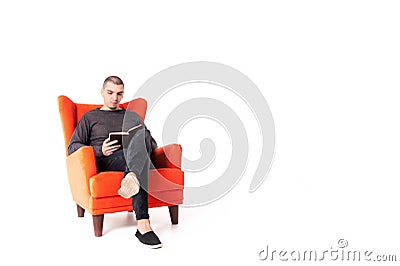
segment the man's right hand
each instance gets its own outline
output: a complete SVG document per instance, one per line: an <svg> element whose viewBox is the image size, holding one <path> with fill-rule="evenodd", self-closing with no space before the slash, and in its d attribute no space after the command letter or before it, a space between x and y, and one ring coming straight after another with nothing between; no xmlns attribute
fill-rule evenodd
<svg viewBox="0 0 400 266"><path fill-rule="evenodd" d="M119 141L115 140L110 142L110 140L108 137L103 143L102 148L102 152L104 156L110 156L115 151L119 149L121 145L114 145Z"/></svg>

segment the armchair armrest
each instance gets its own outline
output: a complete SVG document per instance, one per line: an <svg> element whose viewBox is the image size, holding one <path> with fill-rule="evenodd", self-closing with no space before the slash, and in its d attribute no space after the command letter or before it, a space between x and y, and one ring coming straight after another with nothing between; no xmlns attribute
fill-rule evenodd
<svg viewBox="0 0 400 266"><path fill-rule="evenodd" d="M182 155L182 149L181 145L177 144L170 144L163 147L161 147L154 149L152 155L151 153L151 158L152 162L156 169L157 168L176 168L180 169L181 167Z"/></svg>
<svg viewBox="0 0 400 266"><path fill-rule="evenodd" d="M95 155L93 147L89 146L85 146L80 148L76 151L70 155L66 158L68 176L70 187L74 201L81 205L86 208L88 205L90 194L90 184L89 180L91 176L97 174L97 171Z"/></svg>

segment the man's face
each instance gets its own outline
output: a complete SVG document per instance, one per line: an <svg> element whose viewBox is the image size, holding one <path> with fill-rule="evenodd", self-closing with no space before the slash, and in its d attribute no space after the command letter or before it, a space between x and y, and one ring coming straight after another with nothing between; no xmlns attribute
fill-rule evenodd
<svg viewBox="0 0 400 266"><path fill-rule="evenodd" d="M122 99L124 92L124 86L122 85L117 85L110 82L108 82L105 88L101 90L101 95L103 96L104 100L104 104L103 108L105 108L109 110L115 110L119 108L119 104Z"/></svg>

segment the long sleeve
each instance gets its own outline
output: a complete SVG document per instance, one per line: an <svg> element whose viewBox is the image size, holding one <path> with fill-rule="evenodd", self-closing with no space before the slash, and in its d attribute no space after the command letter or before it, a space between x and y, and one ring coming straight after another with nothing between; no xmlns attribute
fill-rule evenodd
<svg viewBox="0 0 400 266"><path fill-rule="evenodd" d="M77 126L70 140L70 142L68 148L68 154L70 155L81 147L83 146L87 146L89 145L90 137L90 126L88 121L84 115L80 121L79 121Z"/></svg>
<svg viewBox="0 0 400 266"><path fill-rule="evenodd" d="M150 152L151 153L154 149L158 147L157 143L151 134L150 129L149 131L147 127L145 129L145 137L146 145L148 148Z"/></svg>

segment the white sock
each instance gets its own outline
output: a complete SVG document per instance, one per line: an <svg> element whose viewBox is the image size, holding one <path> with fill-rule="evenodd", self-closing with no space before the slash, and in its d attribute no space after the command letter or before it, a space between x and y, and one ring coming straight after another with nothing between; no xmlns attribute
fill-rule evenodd
<svg viewBox="0 0 400 266"><path fill-rule="evenodd" d="M133 172L129 172L123 179L121 182L121 186L119 190L118 189L118 194L123 197L127 199L130 198L135 195L139 192L140 186L139 182L136 176Z"/></svg>

